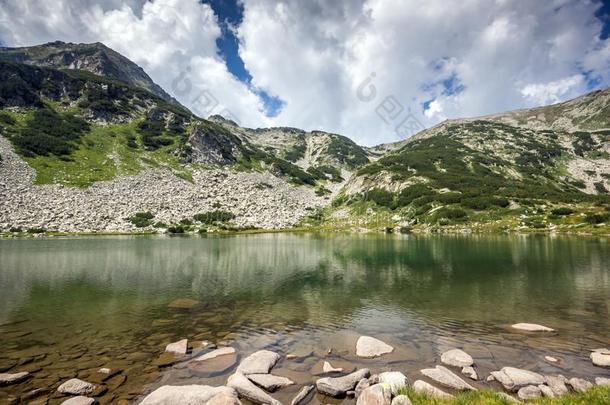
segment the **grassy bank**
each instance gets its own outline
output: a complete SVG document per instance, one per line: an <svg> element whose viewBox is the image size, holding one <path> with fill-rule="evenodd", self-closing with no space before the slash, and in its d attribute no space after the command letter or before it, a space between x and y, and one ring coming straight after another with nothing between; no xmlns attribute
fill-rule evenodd
<svg viewBox="0 0 610 405"><path fill-rule="evenodd" d="M417 393L410 388L401 392L409 397L413 405L507 405L515 403L503 398L493 391L481 391L462 393L450 399L443 399L431 398L423 394ZM541 398L527 402L529 403L547 405L606 405L610 404L610 386L596 386L584 393L571 393L561 397L555 398Z"/></svg>

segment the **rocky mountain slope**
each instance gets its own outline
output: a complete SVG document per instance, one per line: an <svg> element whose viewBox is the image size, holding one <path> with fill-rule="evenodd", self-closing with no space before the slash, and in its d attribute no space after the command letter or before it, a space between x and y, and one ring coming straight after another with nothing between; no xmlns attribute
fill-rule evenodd
<svg viewBox="0 0 610 405"><path fill-rule="evenodd" d="M408 224L443 224L476 221L500 220L504 214L524 215L523 206L538 207L544 213L545 206L579 204L607 207L610 187L610 89L593 92L562 104L471 119L449 120L422 132L400 144L394 144L382 158L360 169L350 180L340 198L348 205L352 204L359 207L358 202L371 202L373 207L389 209L398 220ZM599 213L600 217L593 217L599 209L591 207L589 221L604 222L608 219L607 213ZM541 228L553 225L544 215L536 215L532 221Z"/></svg>
<svg viewBox="0 0 610 405"><path fill-rule="evenodd" d="M100 43L86 44L76 44L57 41L37 46L10 48L0 48L0 60L26 64L36 66L61 69L84 70L100 76L116 79L136 87L140 87L149 91L166 101L177 104L179 103L168 94L148 76L144 70L124 56Z"/></svg>
<svg viewBox="0 0 610 405"><path fill-rule="evenodd" d="M134 63L100 44L66 44L56 42L35 47L0 49L0 217L0 230L107 231L161 230L186 231L244 228L282 228L298 225L335 228L392 229L470 229L491 225L496 229L587 229L610 223L610 90L597 91L561 104L470 119L449 120L402 142L370 148L360 147L345 136L319 131L306 132L295 128L246 129L222 117L199 118L175 102Z"/></svg>

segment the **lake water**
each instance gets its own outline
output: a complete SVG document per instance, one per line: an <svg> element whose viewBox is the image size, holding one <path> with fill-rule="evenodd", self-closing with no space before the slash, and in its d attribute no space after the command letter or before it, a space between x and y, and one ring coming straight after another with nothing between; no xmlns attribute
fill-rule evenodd
<svg viewBox="0 0 610 405"><path fill-rule="evenodd" d="M235 346L241 358L261 347L300 357L294 360L282 359L273 372L290 377L298 383L273 395L287 404L301 385L319 378L311 375L322 359L346 368L366 365L373 371L401 370L412 380L423 378L418 370L438 364L441 351L457 346L473 355L480 377L504 366L524 367L541 372L583 377L610 376L610 371L591 365L588 350L610 346L610 242L606 239L538 236L457 236L262 234L224 237L119 237L0 240L0 370L32 371L34 377L25 383L0 388L0 402L9 395L20 396L36 388L56 388L62 381L77 376L85 379L103 365L124 370L107 382L109 392L99 398L104 402L138 399L138 395L162 384L223 384L232 370L203 376L180 364L161 368L156 364L167 343L185 338ZM353 352L358 335L373 335L397 348L393 354L374 360L359 360ZM510 330L509 325L519 322L539 323L558 330L551 334L528 334ZM169 308L168 304L179 298L195 299L201 303L188 309ZM557 365L546 362L545 354L561 359ZM51 394L51 403L61 402Z"/></svg>

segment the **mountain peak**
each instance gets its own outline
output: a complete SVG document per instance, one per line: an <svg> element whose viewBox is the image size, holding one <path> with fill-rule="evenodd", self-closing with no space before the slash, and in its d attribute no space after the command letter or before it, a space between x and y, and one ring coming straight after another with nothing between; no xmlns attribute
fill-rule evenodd
<svg viewBox="0 0 610 405"><path fill-rule="evenodd" d="M173 98L154 82L142 68L129 59L100 42L90 43L72 43L60 41L54 41L40 45L28 47L0 48L0 60L22 63L36 66L49 67L60 69L72 69L85 70L97 75L109 77L123 81L131 85L143 88L165 100L174 104L179 105L178 101Z"/></svg>

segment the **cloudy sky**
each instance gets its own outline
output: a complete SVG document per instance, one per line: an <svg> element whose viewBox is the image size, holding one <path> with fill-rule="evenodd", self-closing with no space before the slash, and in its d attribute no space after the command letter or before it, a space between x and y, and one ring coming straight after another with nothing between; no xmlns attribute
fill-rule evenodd
<svg viewBox="0 0 610 405"><path fill-rule="evenodd" d="M26 46L57 40L73 42L102 42L140 64L157 83L200 116L220 113L250 127L288 126L342 133L363 144L370 145L398 140L448 118L467 117L558 102L610 84L610 2L581 0L463 0L455 6L445 0L304 0L153 0L53 0L0 0L0 43L4 46Z"/></svg>

